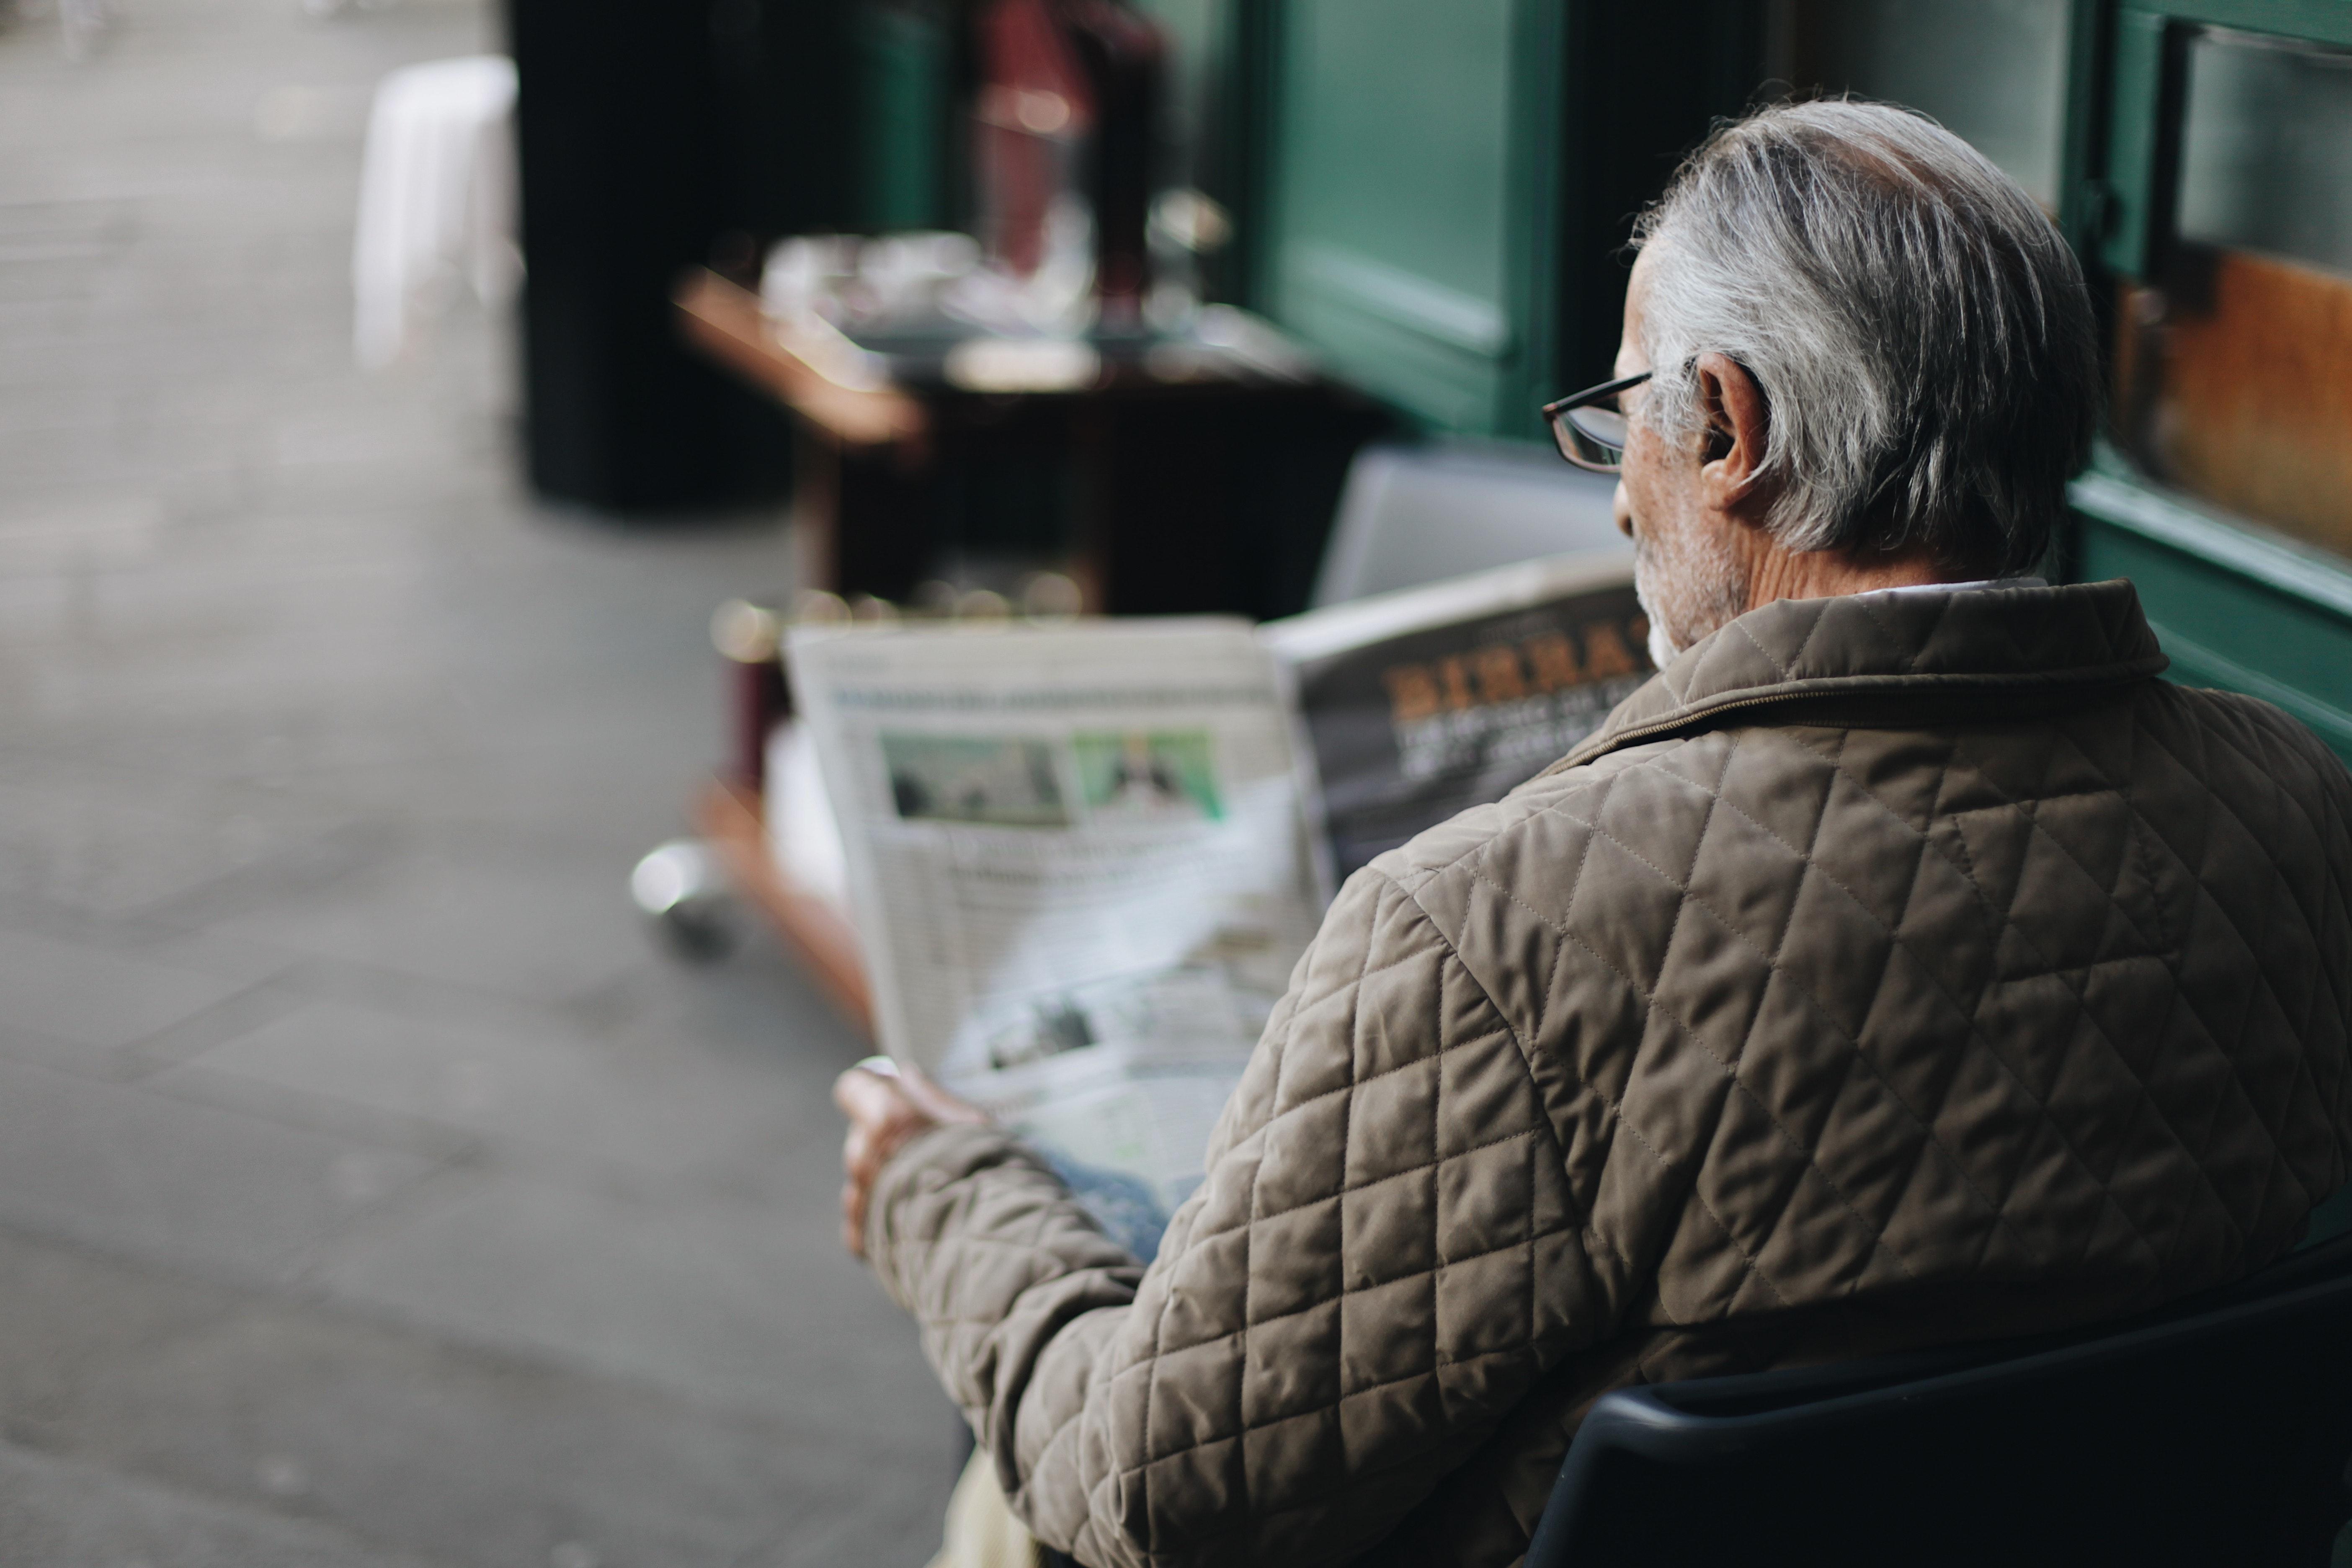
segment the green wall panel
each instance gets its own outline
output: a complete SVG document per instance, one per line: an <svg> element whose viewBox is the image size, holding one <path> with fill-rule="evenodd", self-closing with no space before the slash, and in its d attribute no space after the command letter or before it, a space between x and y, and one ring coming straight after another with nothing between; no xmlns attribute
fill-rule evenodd
<svg viewBox="0 0 2352 1568"><path fill-rule="evenodd" d="M1269 198L1261 288L1270 313L1324 352L1339 373L1444 429L1488 434L1509 426L1528 384L1535 338L1529 228L1541 226L1522 198L1531 164L1549 159L1558 138L1539 100L1557 67L1529 86L1528 27L1551 13L1549 0L1463 0L1440 7L1419 0L1286 0L1277 12Z"/></svg>
<svg viewBox="0 0 2352 1568"><path fill-rule="evenodd" d="M1281 221L1318 249L1359 256L1403 271L1488 313L1500 311L1505 272L1499 233L1509 134L1510 0L1465 0L1442 7L1418 0L1296 0L1286 10L1283 41L1284 111L1279 131L1286 157L1279 198Z"/></svg>
<svg viewBox="0 0 2352 1568"><path fill-rule="evenodd" d="M2352 762L2352 617L2310 590L2325 586L2325 563L2309 563L2305 582L2275 581L2274 563L2250 562L2262 574L2215 559L2194 530L2158 538L2145 517L2128 517L2096 489L2079 486L2074 578L2084 582L2125 577L2135 583L2152 627L2173 662L2168 677L2183 684L2238 690L2271 701L2308 725L2338 753ZM2087 499L2096 510L2080 510Z"/></svg>
<svg viewBox="0 0 2352 1568"><path fill-rule="evenodd" d="M948 17L925 6L871 0L856 12L852 32L862 99L860 216L865 226L878 232L938 228L947 223L946 124L952 47Z"/></svg>

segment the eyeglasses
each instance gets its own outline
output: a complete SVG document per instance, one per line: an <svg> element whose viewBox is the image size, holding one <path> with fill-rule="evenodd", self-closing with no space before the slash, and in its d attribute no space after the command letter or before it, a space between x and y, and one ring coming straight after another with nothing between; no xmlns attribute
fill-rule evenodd
<svg viewBox="0 0 2352 1568"><path fill-rule="evenodd" d="M1611 474L1619 473L1628 436L1628 415L1617 405L1620 395L1650 380L1652 373L1646 372L1609 381L1544 405L1541 410L1562 457L1573 465L1593 472Z"/></svg>

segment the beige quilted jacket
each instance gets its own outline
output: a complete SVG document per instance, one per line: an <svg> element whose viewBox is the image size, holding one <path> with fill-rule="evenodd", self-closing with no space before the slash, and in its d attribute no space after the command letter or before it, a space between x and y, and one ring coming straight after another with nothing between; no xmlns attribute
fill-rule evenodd
<svg viewBox="0 0 2352 1568"><path fill-rule="evenodd" d="M1886 594L1769 605L1695 647L1622 707L1601 734L1505 800L1431 831L1349 879L1305 958L1211 1144L1209 1173L1147 1270L1097 1234L1046 1173L1002 1134L966 1127L926 1134L887 1166L871 1215L870 1252L1037 1536L1088 1564L1510 1563L1520 1557L1579 1415L1607 1387L2057 1325L2126 1312L2241 1275L2294 1244L2313 1205L2347 1179L2347 998L2352 981L2352 780L2305 730L2257 700L2173 687L2127 582L2072 587Z"/></svg>

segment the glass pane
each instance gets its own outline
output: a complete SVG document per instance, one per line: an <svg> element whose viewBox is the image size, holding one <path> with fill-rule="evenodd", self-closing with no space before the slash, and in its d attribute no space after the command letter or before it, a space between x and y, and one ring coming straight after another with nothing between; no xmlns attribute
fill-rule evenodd
<svg viewBox="0 0 2352 1568"><path fill-rule="evenodd" d="M2212 29L2189 42L2177 229L2151 279L2125 287L2117 322L2116 436L2156 478L2314 543L2352 555L2352 53Z"/></svg>
<svg viewBox="0 0 2352 1568"><path fill-rule="evenodd" d="M2045 206L2054 209L2059 187L2069 5L2064 0L1806 0L1793 10L1793 35L1784 42L1790 79L1801 90L1845 90L1916 108L1934 117L2003 168Z"/></svg>
<svg viewBox="0 0 2352 1568"><path fill-rule="evenodd" d="M2211 245L2264 252L2352 275L2352 53L2218 29L2203 33L2190 42L2179 211L2181 237Z"/></svg>

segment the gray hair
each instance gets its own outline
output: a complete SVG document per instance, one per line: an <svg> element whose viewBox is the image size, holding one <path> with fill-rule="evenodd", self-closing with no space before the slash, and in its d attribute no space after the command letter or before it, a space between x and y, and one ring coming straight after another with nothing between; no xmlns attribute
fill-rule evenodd
<svg viewBox="0 0 2352 1568"><path fill-rule="evenodd" d="M2007 575L2041 560L2063 513L2065 482L2086 460L2100 406L2097 345L2088 294L2074 254L2026 192L1974 149L1926 117L1885 104L1827 100L1770 108L1720 128L1688 159L1635 232L1649 256L1642 332L1654 376L1639 417L1660 434L1688 441L1703 426L1693 361L1712 350L1740 363L1764 390L1770 414L1763 471L1779 484L1766 523L1790 550L1927 547L1943 562Z"/></svg>

